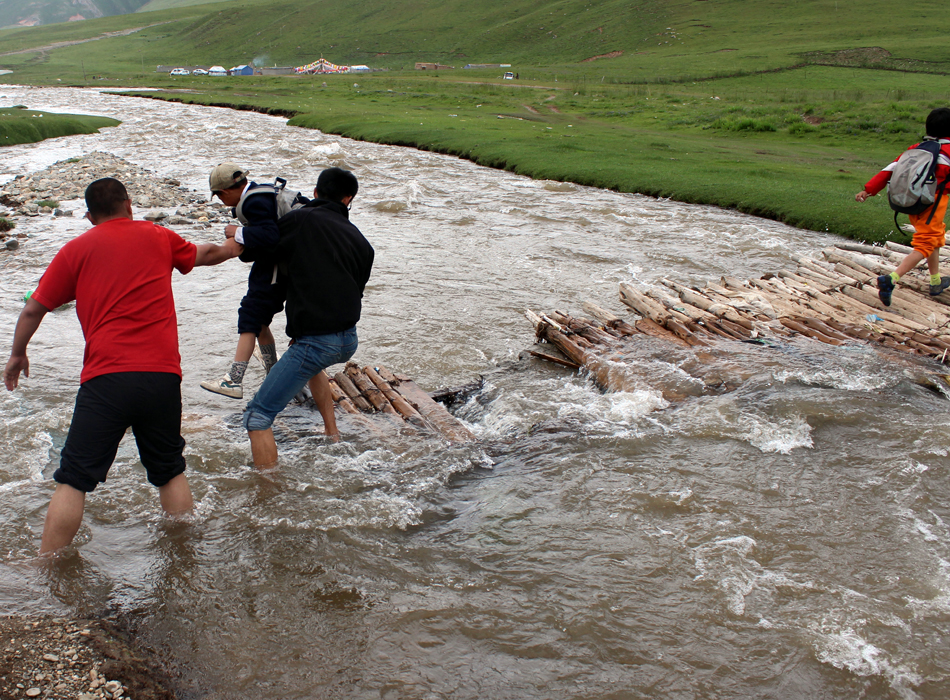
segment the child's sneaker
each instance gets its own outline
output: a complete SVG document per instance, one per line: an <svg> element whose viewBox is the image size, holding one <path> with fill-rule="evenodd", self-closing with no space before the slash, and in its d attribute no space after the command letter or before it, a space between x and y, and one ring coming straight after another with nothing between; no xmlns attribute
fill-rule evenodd
<svg viewBox="0 0 950 700"><path fill-rule="evenodd" d="M942 277L940 284L935 285L931 283L929 292L930 296L934 297L940 294L950 286L950 277Z"/></svg>
<svg viewBox="0 0 950 700"><path fill-rule="evenodd" d="M880 300L884 306L890 306L892 296L895 286L893 281L890 275L882 275L877 278L878 294Z"/></svg>
<svg viewBox="0 0 950 700"><path fill-rule="evenodd" d="M239 399L243 398L243 391L242 384L232 382L230 374L225 374L222 379L216 380L203 381L199 384L203 389L232 398Z"/></svg>

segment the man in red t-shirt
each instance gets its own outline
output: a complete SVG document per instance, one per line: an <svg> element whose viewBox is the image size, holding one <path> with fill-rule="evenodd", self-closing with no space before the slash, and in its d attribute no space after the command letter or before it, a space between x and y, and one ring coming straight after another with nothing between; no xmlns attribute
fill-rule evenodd
<svg viewBox="0 0 950 700"><path fill-rule="evenodd" d="M27 346L47 312L74 300L85 340L84 359L74 413L54 478L58 483L46 516L40 551L42 555L69 545L81 525L86 494L104 482L125 431L131 426L149 481L158 488L162 507L169 514L183 514L193 509L192 495L185 476L184 441L180 433L181 411L181 375L176 316L171 284L173 268L185 275L197 266L216 265L240 254L242 247L230 239L223 245L193 245L172 231L145 221L133 221L130 198L123 183L108 177L91 183L85 193L87 216L94 227L66 244L55 256L18 318L11 354L2 375L8 391L17 388L20 372L29 377Z"/></svg>

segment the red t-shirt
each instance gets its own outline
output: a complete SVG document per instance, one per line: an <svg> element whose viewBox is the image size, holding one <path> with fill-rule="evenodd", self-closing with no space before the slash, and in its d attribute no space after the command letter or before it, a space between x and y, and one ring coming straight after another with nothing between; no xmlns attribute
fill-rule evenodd
<svg viewBox="0 0 950 700"><path fill-rule="evenodd" d="M172 231L149 222L118 218L98 225L69 242L58 252L45 272L31 298L50 310L74 300L85 340L85 347L81 382L109 373L141 371L181 374L176 315L171 283L172 268L184 274L193 270L198 249Z"/></svg>

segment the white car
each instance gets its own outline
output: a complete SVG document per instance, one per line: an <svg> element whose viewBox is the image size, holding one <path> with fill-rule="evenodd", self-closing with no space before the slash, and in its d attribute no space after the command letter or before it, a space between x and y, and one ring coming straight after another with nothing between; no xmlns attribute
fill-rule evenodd
<svg viewBox="0 0 950 700"><path fill-rule="evenodd" d="M198 68L200 69L196 69L193 71L193 75L208 75L208 71L203 69Z"/></svg>
<svg viewBox="0 0 950 700"><path fill-rule="evenodd" d="M182 68L175 68L170 71L170 76L187 76L191 74L189 70Z"/></svg>

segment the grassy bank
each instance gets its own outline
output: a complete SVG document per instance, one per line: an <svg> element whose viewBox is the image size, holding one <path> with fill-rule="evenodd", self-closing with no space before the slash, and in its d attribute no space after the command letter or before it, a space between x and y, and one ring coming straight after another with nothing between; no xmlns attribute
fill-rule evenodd
<svg viewBox="0 0 950 700"><path fill-rule="evenodd" d="M225 106L291 115L290 124L375 142L409 146L451 154L530 176L732 208L805 228L832 232L864 241L905 240L905 234L895 231L891 214L881 197L859 206L852 197L870 177L923 133L923 120L932 106L948 103L948 95L935 93L928 76L867 69L812 66L773 74L663 85L635 85L573 80L567 82L462 80L460 75L383 74L303 78L183 79L170 83L190 91L148 93L160 99Z"/></svg>
<svg viewBox="0 0 950 700"><path fill-rule="evenodd" d="M18 144L39 142L46 139L72 135L98 133L99 129L117 125L122 123L111 118L69 114L61 114L41 112L22 107L0 108L0 147Z"/></svg>
<svg viewBox="0 0 950 700"><path fill-rule="evenodd" d="M885 0L807 0L791 5L773 0L718 0L714 3L612 0L594 5L578 0L497 4L456 0L368 7L353 0L284 0L267 5L238 0L224 4L188 7L38 29L0 32L0 51L36 46L36 50L0 56L0 67L15 70L0 81L50 85L153 86L159 99L235 107L291 116L291 123L355 138L438 151L527 175L733 208L804 227L869 241L902 240L881 197L859 206L852 197L878 169L919 138L928 110L950 103L950 53L936 0L917 0L897 14ZM220 63L228 66L257 59L266 64L299 65L322 55L338 63L366 63L382 71L360 76L176 78L151 72L156 64ZM455 70L423 73L407 70L414 61L434 61L459 66L469 62L511 62L519 80L503 81L501 69ZM88 42L42 48L50 39Z"/></svg>

